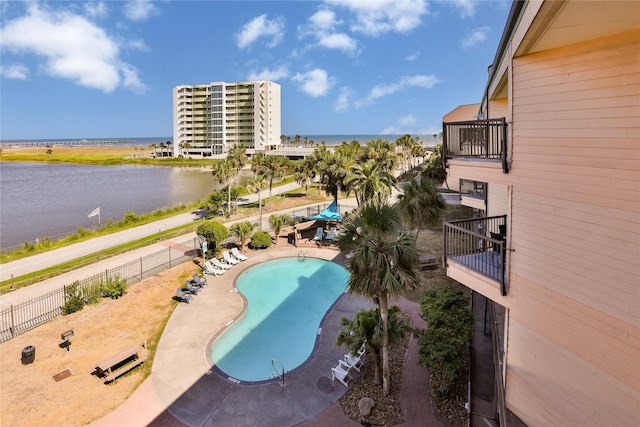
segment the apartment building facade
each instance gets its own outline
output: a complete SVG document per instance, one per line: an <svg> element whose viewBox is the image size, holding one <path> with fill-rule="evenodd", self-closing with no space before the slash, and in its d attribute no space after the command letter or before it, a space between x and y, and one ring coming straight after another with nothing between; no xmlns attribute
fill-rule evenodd
<svg viewBox="0 0 640 427"><path fill-rule="evenodd" d="M514 1L484 92L480 104L459 107L443 118L443 147L449 187L460 190L461 203L474 208L474 218L444 223L444 254L448 275L504 310L504 321L496 338L498 391L496 398L528 425L591 426L640 426L640 4L636 1Z"/></svg>
<svg viewBox="0 0 640 427"><path fill-rule="evenodd" d="M173 89L173 157L191 157L196 158L218 156L224 156L230 148L237 144L243 145L249 150L275 150L281 143L281 88L277 83L265 81L231 83L221 82L189 86L178 86Z"/></svg>

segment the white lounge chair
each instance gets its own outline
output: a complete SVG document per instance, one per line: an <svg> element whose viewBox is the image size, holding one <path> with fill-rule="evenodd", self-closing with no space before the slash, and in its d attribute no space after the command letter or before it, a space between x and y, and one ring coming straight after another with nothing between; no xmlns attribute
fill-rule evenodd
<svg viewBox="0 0 640 427"><path fill-rule="evenodd" d="M344 361L340 360L337 366L331 369L332 373L332 380L337 380L347 387L352 378L349 374L349 368Z"/></svg>
<svg viewBox="0 0 640 427"><path fill-rule="evenodd" d="M323 231L323 227L317 227L317 230L315 235L313 238L314 241L322 240L323 238L324 233Z"/></svg>
<svg viewBox="0 0 640 427"><path fill-rule="evenodd" d="M240 261L233 257L232 257L228 251L223 251L222 254L225 261L230 264L233 265L240 263Z"/></svg>
<svg viewBox="0 0 640 427"><path fill-rule="evenodd" d="M237 247L233 247L231 251L232 255L237 259L241 261L247 260L248 258L248 257L239 251Z"/></svg>
<svg viewBox="0 0 640 427"><path fill-rule="evenodd" d="M215 267L222 270L227 270L232 268L232 265L225 263L222 262L216 258L212 258L210 261L211 264Z"/></svg>
<svg viewBox="0 0 640 427"><path fill-rule="evenodd" d="M325 238L328 240L332 240L335 238L336 232L336 227L334 226L332 226L327 234Z"/></svg>
<svg viewBox="0 0 640 427"><path fill-rule="evenodd" d="M362 359L362 355L355 356L350 353L344 355L344 360L345 362L349 367L354 369L359 372L364 363Z"/></svg>
<svg viewBox="0 0 640 427"><path fill-rule="evenodd" d="M225 270L217 268L211 265L210 261L206 261L205 264L205 269L203 270L203 274L212 274L216 276L220 276L220 275L224 274Z"/></svg>

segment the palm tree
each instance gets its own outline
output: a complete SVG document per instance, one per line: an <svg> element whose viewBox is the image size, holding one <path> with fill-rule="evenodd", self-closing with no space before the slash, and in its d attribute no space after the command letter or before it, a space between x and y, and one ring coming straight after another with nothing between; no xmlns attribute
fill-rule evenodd
<svg viewBox="0 0 640 427"><path fill-rule="evenodd" d="M375 139L367 142L360 152L361 161L365 161L368 159L373 159L379 163L387 172L392 173L396 167L398 162L398 157L395 151L394 145L383 139Z"/></svg>
<svg viewBox="0 0 640 427"><path fill-rule="evenodd" d="M241 170L246 163L248 159L246 153L246 147L241 144L235 144L228 152L227 159L234 167L236 172L235 176L235 180L236 188L238 185L239 175ZM237 214L237 200L235 201L236 209Z"/></svg>
<svg viewBox="0 0 640 427"><path fill-rule="evenodd" d="M212 166L212 174L217 181L222 185L228 187L227 217L231 216L231 182L235 175L235 169L232 164L228 159L215 160Z"/></svg>
<svg viewBox="0 0 640 427"><path fill-rule="evenodd" d="M437 224L446 206L446 203L443 198L436 190L430 180L422 177L418 179L413 179L403 186L403 194L399 194L397 204L403 219L411 228L416 230L415 239L417 240L420 229Z"/></svg>
<svg viewBox="0 0 640 427"><path fill-rule="evenodd" d="M256 192L258 196L259 208L259 218L258 227L259 231L262 231L262 205L261 192L264 188L266 184L264 177L260 172L255 175L250 179L248 183L248 187L252 189Z"/></svg>
<svg viewBox="0 0 640 427"><path fill-rule="evenodd" d="M447 172L443 164L442 144L435 145L434 151L429 158L427 166L422 173L421 176L424 176L436 185L441 185L443 182L446 183Z"/></svg>
<svg viewBox="0 0 640 427"><path fill-rule="evenodd" d="M374 384L380 385L382 382L381 350L382 346L382 326L380 310L379 308L368 310L363 310L355 314L353 321L343 317L340 322L341 330L336 337L335 346L345 346L348 352L354 355L364 344L368 354L372 356L374 368ZM395 305L389 308L388 319L388 325L389 341L391 342L403 337L410 329L409 325L400 317L396 314L401 310Z"/></svg>
<svg viewBox="0 0 640 427"><path fill-rule="evenodd" d="M233 224L229 229L233 235L237 237L241 242L241 250L244 250L245 242L249 235L253 230L256 226L256 224L249 221L244 221Z"/></svg>
<svg viewBox="0 0 640 427"><path fill-rule="evenodd" d="M272 190L274 182L278 182L284 177L286 170L287 163L288 159L282 156L269 156L265 158L263 174L268 184L269 192L269 209L271 209L272 201Z"/></svg>
<svg viewBox="0 0 640 427"><path fill-rule="evenodd" d="M346 157L339 152L330 153L326 148L322 147L315 152L320 152L320 150L324 150L326 154L321 155L321 160L317 165L320 177L320 182L325 185L325 194L333 196L334 200L337 200L339 191L346 191L347 187L344 181L349 172L349 169L352 162Z"/></svg>
<svg viewBox="0 0 640 427"><path fill-rule="evenodd" d="M371 202L384 202L396 186L397 182L396 178L388 172L382 169L379 164L373 160L369 160L364 163L355 164L350 167L350 174L345 177L344 183L347 188L354 190L358 204L358 206Z"/></svg>
<svg viewBox="0 0 640 427"><path fill-rule="evenodd" d="M316 175L315 164L314 158L310 156L298 161L297 161L294 167L294 177L297 183L305 187L305 197L309 196L308 188L310 183Z"/></svg>
<svg viewBox="0 0 640 427"><path fill-rule="evenodd" d="M274 231L276 240L276 243L278 241L280 232L285 225L290 222L291 218L289 215L283 214L282 215L276 214L272 214L269 218L269 222L271 227Z"/></svg>
<svg viewBox="0 0 640 427"><path fill-rule="evenodd" d="M344 231L339 238L338 245L341 251L353 253L347 265L350 275L348 286L349 293L364 296L371 299L379 306L382 326L382 362L383 394L388 395L390 389L389 366L388 298L401 296L416 288L419 282L417 275L418 256L415 238L407 233L398 233L400 225L400 213L398 207L387 204L370 203L359 208L353 216L344 221Z"/></svg>

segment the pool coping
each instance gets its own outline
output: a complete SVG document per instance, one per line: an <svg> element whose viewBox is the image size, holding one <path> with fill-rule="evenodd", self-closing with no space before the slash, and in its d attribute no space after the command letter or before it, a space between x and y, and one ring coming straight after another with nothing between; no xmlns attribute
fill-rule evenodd
<svg viewBox="0 0 640 427"><path fill-rule="evenodd" d="M243 317L246 312L248 304L248 300L242 292L237 289L236 283L238 278L247 271L262 263L260 262L247 266L236 275L233 280L233 288L243 299L244 304L241 313L230 322L224 325L207 344L206 353L207 361L212 367L212 371L224 379L238 384L247 385L261 385L280 381L280 378L272 378L264 380L255 381L243 380L233 377L227 374L217 366L211 357L211 350L214 342L238 321ZM315 337L313 349L308 357L299 365L296 368L286 371L285 378L291 374L292 375L307 365L315 355L319 347L322 332L318 332ZM323 330L325 323L329 316L329 314L339 302L348 293L346 288L328 308L320 321L319 329ZM345 268L344 262L338 262L334 259L327 259L319 257L305 255L305 259L308 258L319 259L335 263ZM274 261L283 259L296 258L295 256L289 255L271 259L267 261Z"/></svg>
<svg viewBox="0 0 640 427"><path fill-rule="evenodd" d="M277 378L259 384L232 381L215 373L210 358L210 346L215 338L227 328L226 324L232 319L238 319L246 308L246 300L235 288L235 279L249 267L265 261L296 256L298 248L271 248L265 251L252 252L248 260L219 277L208 276L208 285L187 304L179 304L166 326L159 343L151 374L154 389L160 401L171 415L186 425L242 426L247 425L276 426L295 425L312 418L338 400L348 390L336 381L331 381L331 369L344 354L344 350L332 345L339 328L338 319L351 316L363 308L371 308L371 302L348 294L342 294L327 312L321 321L322 333L317 336L313 352L304 364L287 373L286 385L282 387ZM343 256L336 250L322 248L314 249L308 248L308 256L323 259L344 265Z"/></svg>

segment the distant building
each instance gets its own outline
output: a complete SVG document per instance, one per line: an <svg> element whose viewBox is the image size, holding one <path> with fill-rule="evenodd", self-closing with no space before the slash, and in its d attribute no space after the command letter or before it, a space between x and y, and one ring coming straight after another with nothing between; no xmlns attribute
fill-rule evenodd
<svg viewBox="0 0 640 427"><path fill-rule="evenodd" d="M500 44L478 105L460 107L443 117L443 149L450 187L461 191L461 203L474 209L473 219L444 222L444 252L448 276L487 298L489 307L502 314L486 324L494 326L496 389L495 402L501 402L530 426L640 426L640 3L633 1L566 1L514 1Z"/></svg>
<svg viewBox="0 0 640 427"><path fill-rule="evenodd" d="M173 155L196 158L223 155L236 144L243 144L249 150L274 150L281 144L281 85L268 81L254 81L231 83L219 82L190 86L178 86L173 89Z"/></svg>

